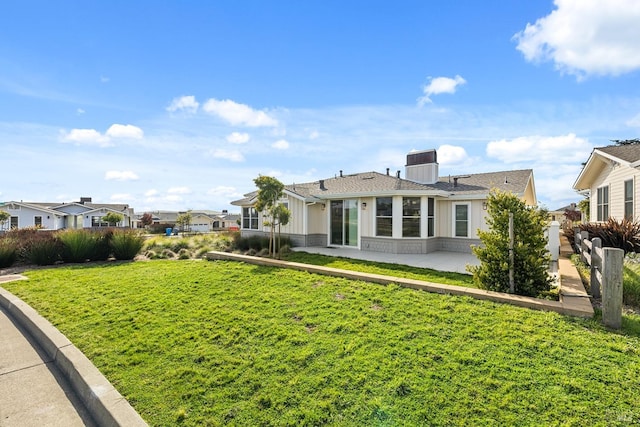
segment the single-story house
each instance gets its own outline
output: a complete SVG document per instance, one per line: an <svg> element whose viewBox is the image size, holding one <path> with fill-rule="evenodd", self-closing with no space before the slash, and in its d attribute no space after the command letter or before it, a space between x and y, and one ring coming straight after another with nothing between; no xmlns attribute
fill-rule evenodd
<svg viewBox="0 0 640 427"><path fill-rule="evenodd" d="M345 174L341 171L335 177L307 183L286 185L280 202L286 205L291 212L290 223L282 227L282 236L287 235L295 246L329 246L357 248L361 250L394 253L426 253L441 251L471 252L471 245L480 243L477 233L478 229L486 229L487 201L490 191L494 188L516 194L528 205L537 205L533 173L531 169L439 177L436 149L408 153L404 179L399 171L395 174L372 172ZM241 207L241 232L243 236L268 234L269 228L263 225L263 213L255 210L257 190L231 204Z"/></svg>
<svg viewBox="0 0 640 427"><path fill-rule="evenodd" d="M124 219L115 226L122 227L130 227L135 211L126 204L104 204L92 203L91 197L82 197L79 202L64 203L22 202L12 201L0 203L0 210L9 213L10 218L0 225L0 229L5 230L16 228L35 227L53 230L69 228L93 228L110 226L102 218L110 212L119 214Z"/></svg>
<svg viewBox="0 0 640 427"><path fill-rule="evenodd" d="M640 176L640 144L630 144L628 145L617 145L595 148L590 155L573 186L576 191L590 198L590 213L589 218L593 221L607 221L610 217L619 220L624 218L637 219L640 215L640 210L636 201L638 197L638 188L637 183Z"/></svg>
<svg viewBox="0 0 640 427"><path fill-rule="evenodd" d="M152 214L152 224L167 224L168 226L175 227L178 216L185 213L190 212L192 217L190 227L190 232L203 232L236 230L239 229L238 223L240 216L239 214L231 214L226 210L219 211L207 210L194 210L190 211L151 211L147 213ZM136 228L142 228L140 221L143 214L137 214L135 220Z"/></svg>
<svg viewBox="0 0 640 427"><path fill-rule="evenodd" d="M577 215L581 215L580 209L578 208L576 203L572 203L570 204L555 210L550 210L548 213L549 221L555 221L559 222L561 227L563 227L567 224L572 223L571 219L567 218L567 211L573 211Z"/></svg>

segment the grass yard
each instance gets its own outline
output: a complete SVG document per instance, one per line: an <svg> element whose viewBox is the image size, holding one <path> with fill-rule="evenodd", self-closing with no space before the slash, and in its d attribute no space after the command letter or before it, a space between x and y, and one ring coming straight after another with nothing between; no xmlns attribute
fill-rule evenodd
<svg viewBox="0 0 640 427"><path fill-rule="evenodd" d="M6 288L24 299L68 336L96 365L152 426L186 425L299 426L311 425L362 426L486 425L627 425L640 422L640 317L624 317L624 333L609 332L595 320L583 320L467 298L433 294L392 286L382 286L295 271L220 261L159 261L73 266L26 272L30 280L7 283Z"/></svg>

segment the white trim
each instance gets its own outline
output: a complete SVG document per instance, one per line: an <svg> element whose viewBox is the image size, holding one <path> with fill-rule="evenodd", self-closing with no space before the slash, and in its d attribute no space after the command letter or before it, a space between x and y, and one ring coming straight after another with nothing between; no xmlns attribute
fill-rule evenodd
<svg viewBox="0 0 640 427"><path fill-rule="evenodd" d="M452 203L452 238L462 238L466 239L471 237L471 203ZM456 236L456 222L457 221L456 214L456 210L457 206L467 206L467 236Z"/></svg>

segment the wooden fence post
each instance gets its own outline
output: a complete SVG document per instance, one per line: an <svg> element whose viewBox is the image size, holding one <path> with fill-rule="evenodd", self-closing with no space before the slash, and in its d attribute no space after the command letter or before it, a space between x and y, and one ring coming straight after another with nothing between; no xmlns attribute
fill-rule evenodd
<svg viewBox="0 0 640 427"><path fill-rule="evenodd" d="M594 298L600 298L601 296L600 278L598 277L598 273L602 273L602 267L603 261L600 255L600 253L602 246L600 238L595 238L592 240L591 257L590 280L590 284L591 296Z"/></svg>
<svg viewBox="0 0 640 427"><path fill-rule="evenodd" d="M588 253L588 249L587 245L585 241L588 237L588 235L583 237L581 232L581 239L580 243L581 251L580 258L583 263L587 263L587 259L585 255L586 254Z"/></svg>
<svg viewBox="0 0 640 427"><path fill-rule="evenodd" d="M603 248L604 253L602 265L602 274L603 278L602 289L602 314L603 322L606 326L617 329L621 328L622 318L622 291L624 250L616 248Z"/></svg>

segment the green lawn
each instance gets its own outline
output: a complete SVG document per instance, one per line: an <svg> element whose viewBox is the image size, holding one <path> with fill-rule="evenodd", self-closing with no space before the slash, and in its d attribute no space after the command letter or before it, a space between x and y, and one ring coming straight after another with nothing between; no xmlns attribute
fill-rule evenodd
<svg viewBox="0 0 640 427"><path fill-rule="evenodd" d="M624 317L624 333L609 332L595 320L584 320L470 299L327 277L302 272L221 261L156 261L68 267L26 272L30 280L7 283L5 287L25 300L53 323L85 353L151 425L243 425L423 426L428 425L627 425L640 422L640 317Z"/></svg>

